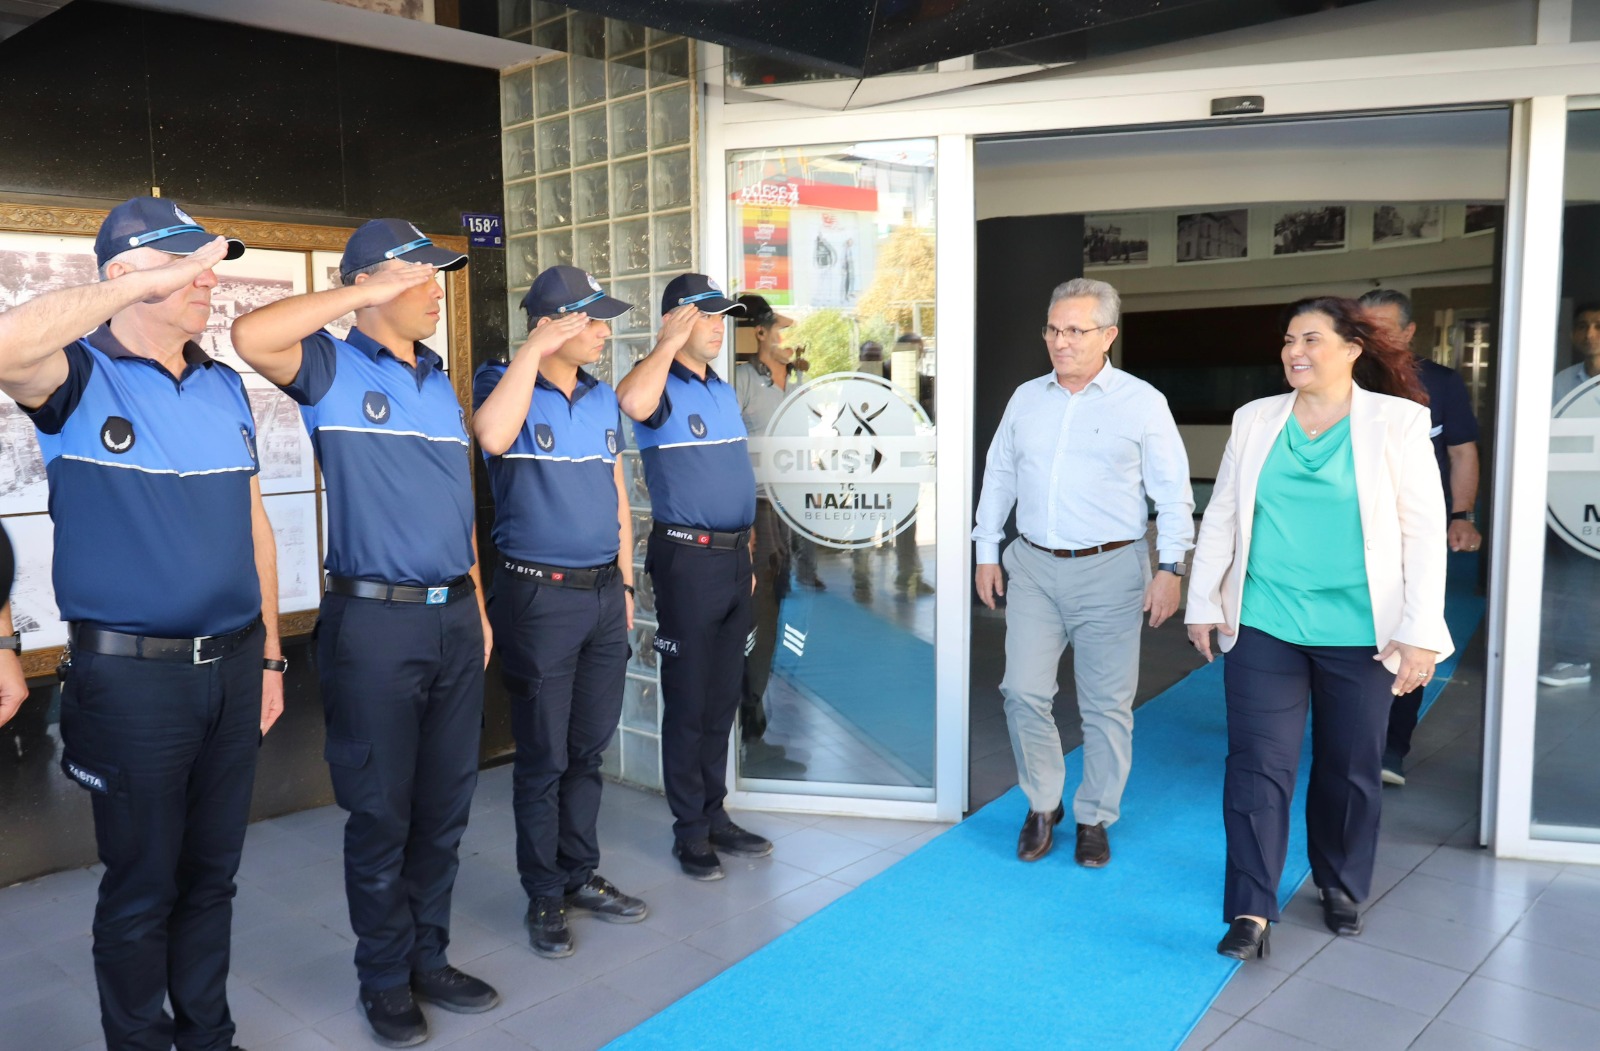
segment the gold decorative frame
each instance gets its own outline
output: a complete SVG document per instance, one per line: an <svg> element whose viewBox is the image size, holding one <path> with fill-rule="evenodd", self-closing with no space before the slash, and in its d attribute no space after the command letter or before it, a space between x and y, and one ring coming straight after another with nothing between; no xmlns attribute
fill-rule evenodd
<svg viewBox="0 0 1600 1051"><path fill-rule="evenodd" d="M301 252L308 254L314 251L342 252L352 228L200 216L196 220L209 231L242 240L248 247ZM464 267L446 274L449 303L448 351L450 380L465 413L469 434L471 425L471 373L472 369L469 268ZM94 238L106 215L106 210L0 201L0 231ZM22 660L24 672L30 679L52 674L62 652L63 647L48 647L24 652ZM279 615L280 634L285 638L308 635L316 622L317 611L307 610ZM429 235L431 241L442 247L466 253L468 239L459 235ZM317 484L319 534L323 533L320 469Z"/></svg>

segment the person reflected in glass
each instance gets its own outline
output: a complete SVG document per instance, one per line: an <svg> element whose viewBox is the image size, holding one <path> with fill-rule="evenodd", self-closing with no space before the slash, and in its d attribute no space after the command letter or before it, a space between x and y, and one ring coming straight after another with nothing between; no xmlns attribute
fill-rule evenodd
<svg viewBox="0 0 1600 1051"><path fill-rule="evenodd" d="M1381 762L1392 699L1428 682L1453 645L1444 619L1446 552L1443 492L1431 442L1427 398L1410 353L1393 332L1373 323L1356 301L1327 297L1300 300L1287 311L1281 358L1290 392L1250 402L1238 410L1198 538L1186 613L1190 641L1209 663L1214 629L1223 652L1228 738L1222 805L1228 847L1222 918L1231 925L1216 951L1238 959L1267 955L1289 835L1289 813L1309 705L1313 761L1306 805L1309 857L1327 928L1337 935L1358 935L1363 927L1357 905L1370 894L1381 810Z"/></svg>
<svg viewBox="0 0 1600 1051"><path fill-rule="evenodd" d="M742 769L748 777L796 778L804 773L805 766L787 755L783 746L765 741L768 713L765 699L775 652L781 604L790 591L792 559L803 542L777 513L766 485L757 479L754 561L757 581L753 598L755 626L747 649L738 717ZM745 313L735 321L738 328L750 330L756 342L755 359L738 363L733 371L733 385L746 431L753 436L762 435L789 391L805 381L804 362L785 342L785 332L795 324L791 318L777 313L763 296L748 294L737 297ZM816 569L813 557L809 575L815 581Z"/></svg>
<svg viewBox="0 0 1600 1051"><path fill-rule="evenodd" d="M1549 688L1588 685L1592 677L1589 649L1592 644L1594 596L1600 592L1600 564L1582 547L1570 544L1562 535L1552 530L1547 531L1547 557L1545 607L1544 657L1536 680ZM1590 301L1575 305L1570 333L1571 352L1578 361L1555 374L1551 407L1559 406L1586 384L1590 392L1600 389L1595 377L1600 377L1600 302ZM1568 418L1600 414L1600 406L1569 404L1562 413Z"/></svg>

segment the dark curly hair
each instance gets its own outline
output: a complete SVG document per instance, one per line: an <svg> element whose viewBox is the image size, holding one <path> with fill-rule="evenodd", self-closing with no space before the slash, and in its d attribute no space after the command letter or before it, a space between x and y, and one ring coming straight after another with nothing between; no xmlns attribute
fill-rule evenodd
<svg viewBox="0 0 1600 1051"><path fill-rule="evenodd" d="M1359 301L1341 297L1323 296L1302 299L1289 306L1283 315L1283 329L1296 317L1312 313L1322 314L1329 319L1335 332L1345 341L1358 344L1363 350L1354 363L1353 374L1355 381L1366 390L1411 400L1423 405L1429 404L1429 397L1420 380L1419 365L1407 345L1385 327L1370 320L1363 305Z"/></svg>

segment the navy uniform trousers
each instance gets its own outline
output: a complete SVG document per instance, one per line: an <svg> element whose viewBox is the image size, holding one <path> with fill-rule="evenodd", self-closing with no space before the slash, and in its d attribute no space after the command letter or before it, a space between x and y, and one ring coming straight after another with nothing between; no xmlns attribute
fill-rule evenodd
<svg viewBox="0 0 1600 1051"><path fill-rule="evenodd" d="M1224 921L1246 914L1278 920L1278 890L1289 839L1290 812L1309 703L1312 721L1312 762L1306 806L1309 859L1316 887L1342 889L1359 903L1370 893L1378 838L1382 796L1381 763L1391 703L1393 674L1373 659L1376 649L1358 646L1320 647L1291 644L1244 625L1224 661L1228 740L1223 806L1227 845Z"/></svg>
<svg viewBox="0 0 1600 1051"><path fill-rule="evenodd" d="M200 664L75 652L61 698L62 770L90 791L99 859L105 865L93 922L93 954L107 1048L118 1051L227 1051L235 1032L226 997L236 873L244 841L260 741L264 629L258 628L238 650L221 660Z"/></svg>
<svg viewBox="0 0 1600 1051"><path fill-rule="evenodd" d="M658 630L655 644L660 660L662 688L662 756L664 785L678 840L703 840L712 828L729 823L722 804L727 792L726 771L730 731L740 701L747 639L752 628L752 558L747 544L728 549L691 547L651 534L645 569L651 575L656 599Z"/></svg>
<svg viewBox="0 0 1600 1051"><path fill-rule="evenodd" d="M789 594L793 533L766 498L758 498L756 505L756 540L755 559L757 586L753 599L755 627L746 647L747 655L739 717L742 737L746 740L762 738L768 722L764 699L776 650L782 600Z"/></svg>
<svg viewBox="0 0 1600 1051"><path fill-rule="evenodd" d="M600 862L597 823L602 790L601 758L620 720L629 650L624 591L616 567L609 568L598 588L562 587L502 568L496 575L489 611L510 703L514 741L513 797L518 867L522 884L529 897L557 897L586 883Z"/></svg>
<svg viewBox="0 0 1600 1051"><path fill-rule="evenodd" d="M458 866L458 846L465 829L477 776L483 700L483 636L478 607L470 588L440 606L324 594L318 628L318 661L326 728L325 752L338 805L349 813L345 828L345 879L351 926L358 939L354 962L362 985L374 991L408 984L413 971L431 971L446 965L452 892Z"/></svg>

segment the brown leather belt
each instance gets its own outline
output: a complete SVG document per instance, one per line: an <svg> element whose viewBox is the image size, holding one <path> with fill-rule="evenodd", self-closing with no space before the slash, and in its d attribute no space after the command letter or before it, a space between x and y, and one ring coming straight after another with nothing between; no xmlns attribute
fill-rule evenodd
<svg viewBox="0 0 1600 1051"><path fill-rule="evenodd" d="M1033 547L1057 558L1080 558L1116 550L1134 544L1133 540L1116 541L1093 547L1075 550L1067 549L1051 549L1038 544L1023 536L1023 540Z"/></svg>

